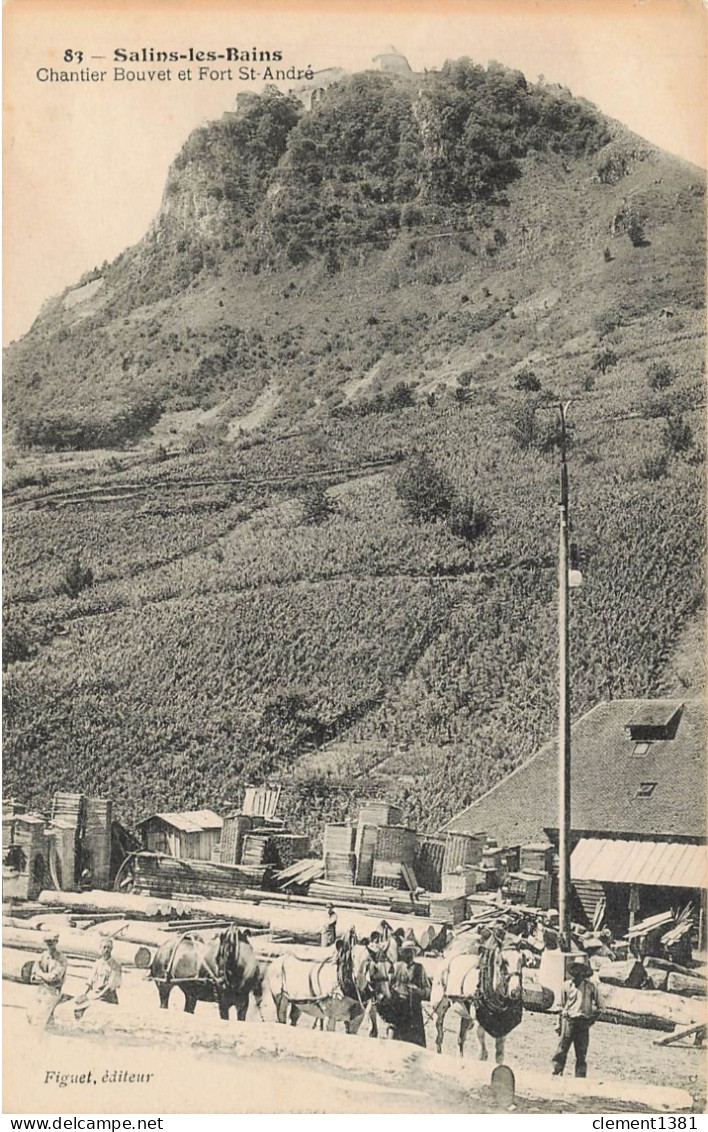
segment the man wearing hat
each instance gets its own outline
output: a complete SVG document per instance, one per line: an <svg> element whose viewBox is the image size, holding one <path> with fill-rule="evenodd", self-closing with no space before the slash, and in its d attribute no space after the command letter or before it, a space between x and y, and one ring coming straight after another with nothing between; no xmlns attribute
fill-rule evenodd
<svg viewBox="0 0 708 1132"><path fill-rule="evenodd" d="M420 963L415 962L416 955L420 954L420 949L411 930L401 941L398 947L399 959L394 965L391 989L395 1008L396 1020L393 1038L426 1047L426 1043L422 1005L423 998L429 998L430 986L427 976Z"/></svg>
<svg viewBox="0 0 708 1132"><path fill-rule="evenodd" d="M58 950L59 934L49 930L42 939L47 948L33 965L32 982L38 985L35 1009L29 1013L29 1020L31 1024L44 1028L51 1022L54 1011L60 1002L68 964L66 957Z"/></svg>
<svg viewBox="0 0 708 1132"><path fill-rule="evenodd" d="M584 1078L587 1073L587 1054L589 1043L589 1029L599 1015L599 999L596 985L589 978L593 972L587 960L582 958L570 962L568 966L568 978L563 984L560 1002L560 1016L558 1026L560 1037L559 1044L552 1060L554 1075L562 1075L571 1045L575 1052L575 1076Z"/></svg>
<svg viewBox="0 0 708 1132"><path fill-rule="evenodd" d="M334 945L337 937L337 915L333 905L330 903L327 907L327 919L321 931L321 947L330 947Z"/></svg>
<svg viewBox="0 0 708 1132"><path fill-rule="evenodd" d="M101 946L101 955L93 967L87 985L85 993L75 1000L75 1018L80 1019L92 1001L100 1000L114 1005L118 1004L117 991L121 985L122 979L122 969L120 963L112 957L113 945L113 939L107 936L102 939Z"/></svg>

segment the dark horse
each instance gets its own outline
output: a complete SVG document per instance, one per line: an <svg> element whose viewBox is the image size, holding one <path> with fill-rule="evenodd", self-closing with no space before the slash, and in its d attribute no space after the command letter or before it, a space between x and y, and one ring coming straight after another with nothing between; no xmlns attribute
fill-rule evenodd
<svg viewBox="0 0 708 1132"><path fill-rule="evenodd" d="M217 1001L221 1020L228 1020L230 1007L235 1006L238 1021L245 1020L251 992L254 996L259 1011L262 995L262 975L252 947L236 925L232 924L221 934L210 940L203 940L199 934L188 932L161 946L155 954L150 970L150 976L157 984L161 1008L167 1009L172 988L179 985L185 996L185 1012L194 1013L196 1001Z"/></svg>

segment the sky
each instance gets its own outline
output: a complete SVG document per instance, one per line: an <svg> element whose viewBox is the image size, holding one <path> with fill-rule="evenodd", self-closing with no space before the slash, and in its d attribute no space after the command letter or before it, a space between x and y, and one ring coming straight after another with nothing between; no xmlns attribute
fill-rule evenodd
<svg viewBox="0 0 708 1132"><path fill-rule="evenodd" d="M262 81L239 80L236 63L212 63L215 75L199 81L195 63L190 80L177 78L190 63L115 62L115 49L169 51L245 49L282 50L284 67L366 69L375 55L393 46L407 57L414 70L439 68L447 58L466 56L484 64L493 59L522 71L530 81L560 82L658 146L705 168L706 162L706 58L708 11L699 0L357 0L143 0L5 0L3 42L3 343L27 331L44 301L140 239L158 210L169 165L194 127L230 109L239 90L262 90ZM48 70L105 70L105 81L63 82L39 81ZM115 81L113 67L143 71L170 68L171 80L146 82ZM62 61L66 51L83 52L82 63Z"/></svg>

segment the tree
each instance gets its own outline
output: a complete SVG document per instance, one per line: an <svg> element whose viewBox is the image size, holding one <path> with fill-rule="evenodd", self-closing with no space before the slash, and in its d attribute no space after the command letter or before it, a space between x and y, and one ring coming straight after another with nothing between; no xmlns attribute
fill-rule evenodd
<svg viewBox="0 0 708 1132"><path fill-rule="evenodd" d="M471 495L455 495L447 520L448 528L453 535L471 541L487 531L489 526L489 519L486 513L476 505Z"/></svg>
<svg viewBox="0 0 708 1132"><path fill-rule="evenodd" d="M619 359L612 349L605 349L597 354L593 361L592 368L599 371L603 374L616 365Z"/></svg>
<svg viewBox="0 0 708 1132"><path fill-rule="evenodd" d="M637 214L630 217L627 227L627 233L633 246L640 247L646 243L643 217L641 219Z"/></svg>
<svg viewBox="0 0 708 1132"><path fill-rule="evenodd" d="M510 420L512 440L522 449L530 449L536 445L538 437L538 426L536 416L536 405L526 402L512 413Z"/></svg>
<svg viewBox="0 0 708 1132"><path fill-rule="evenodd" d="M67 568L55 591L60 595L65 595L75 600L83 590L92 586L94 579L93 570L89 567L82 567L80 556L76 555Z"/></svg>
<svg viewBox="0 0 708 1132"><path fill-rule="evenodd" d="M641 478L654 481L664 478L667 474L668 468L668 459L666 453L661 453L647 457L643 462L639 469L639 474Z"/></svg>
<svg viewBox="0 0 708 1132"><path fill-rule="evenodd" d="M515 379L515 386L517 390L528 392L538 392L541 388L541 382L533 370L527 368L518 373Z"/></svg>
<svg viewBox="0 0 708 1132"><path fill-rule="evenodd" d="M3 611L2 658L3 669L13 663L30 659L35 650L29 625L25 616L11 607L6 607Z"/></svg>
<svg viewBox="0 0 708 1132"><path fill-rule="evenodd" d="M322 485L318 484L313 484L302 493L303 515L304 522L309 525L319 525L329 519L335 510L335 506Z"/></svg>
<svg viewBox="0 0 708 1132"><path fill-rule="evenodd" d="M540 403L537 399L536 403L528 401L517 407L510 415L511 437L518 447L527 450L534 449L543 453L547 453L561 447L561 431L560 424L557 418L557 412L539 419L538 412Z"/></svg>
<svg viewBox="0 0 708 1132"><path fill-rule="evenodd" d="M669 452L678 453L689 451L694 443L692 430L681 414L669 417L664 428L664 442Z"/></svg>
<svg viewBox="0 0 708 1132"><path fill-rule="evenodd" d="M408 515L417 522L424 523L446 518L450 513L455 494L453 486L446 473L433 464L427 455L422 453L411 460L395 481L395 491Z"/></svg>
<svg viewBox="0 0 708 1132"><path fill-rule="evenodd" d="M649 368L647 376L649 387L655 391L661 390L669 387L672 383L675 376L675 372L672 366L666 362L655 362Z"/></svg>

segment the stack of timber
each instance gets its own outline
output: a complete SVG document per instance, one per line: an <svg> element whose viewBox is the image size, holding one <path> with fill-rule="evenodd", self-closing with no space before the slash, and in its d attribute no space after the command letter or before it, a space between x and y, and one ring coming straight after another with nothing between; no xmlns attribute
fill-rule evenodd
<svg viewBox="0 0 708 1132"><path fill-rule="evenodd" d="M551 877L547 874L525 870L507 874L503 886L503 892L506 898L513 902L519 901L527 905L538 907L546 910L550 907L551 885Z"/></svg>
<svg viewBox="0 0 708 1132"><path fill-rule="evenodd" d="M553 846L549 843L537 844L520 846L520 871L551 874L551 870L553 854Z"/></svg>
<svg viewBox="0 0 708 1132"><path fill-rule="evenodd" d="M71 823L75 829L80 832L83 828L84 814L84 797L81 793L65 792L56 792L53 797L51 814L52 820L61 819Z"/></svg>
<svg viewBox="0 0 708 1132"><path fill-rule="evenodd" d="M51 824L47 832L53 842L50 864L52 879L56 887L68 891L76 887L78 861L85 817L84 798L81 793L67 792L58 792L53 796L51 816Z"/></svg>
<svg viewBox="0 0 708 1132"><path fill-rule="evenodd" d="M354 853L343 854L339 853L326 853L324 860L325 881L347 886L353 884L356 866L356 857Z"/></svg>
<svg viewBox="0 0 708 1132"><path fill-rule="evenodd" d="M432 919L456 925L462 922L466 916L467 902L464 896L449 897L441 895L430 895L430 915Z"/></svg>
<svg viewBox="0 0 708 1132"><path fill-rule="evenodd" d="M170 897L176 895L202 895L210 897L228 897L245 888L263 888L272 887L273 869L268 865L228 865L209 861L180 859L164 854L142 852L134 855L134 892L139 895Z"/></svg>
<svg viewBox="0 0 708 1132"><path fill-rule="evenodd" d="M93 886L101 888L108 885L110 880L111 848L112 804L110 800L88 797L84 801L83 859L82 864L89 869Z"/></svg>
<svg viewBox="0 0 708 1132"><path fill-rule="evenodd" d="M476 870L459 866L457 871L444 874L442 878L442 895L446 897L465 897L477 891L477 875Z"/></svg>
<svg viewBox="0 0 708 1132"><path fill-rule="evenodd" d="M355 848L356 862L355 883L360 886L372 887L373 873L378 831L378 827L371 824L361 823L357 826Z"/></svg>
<svg viewBox="0 0 708 1132"><path fill-rule="evenodd" d="M372 887L379 888L405 889L410 887L405 870L414 877L413 871L418 842L416 832L405 826L378 826L372 874ZM417 882L413 879L413 887L417 887Z"/></svg>
<svg viewBox="0 0 708 1132"><path fill-rule="evenodd" d="M244 835L241 857L241 865L250 868L275 863L275 857L268 833L249 833Z"/></svg>
<svg viewBox="0 0 708 1132"><path fill-rule="evenodd" d="M323 842L324 866L325 880L344 885L352 884L354 880L356 867L356 855L354 851L356 832L356 828L348 824L325 824Z"/></svg>
<svg viewBox="0 0 708 1132"><path fill-rule="evenodd" d="M387 802L374 800L365 802L361 805L358 818L358 825L389 826L401 825L402 820L402 812L400 808Z"/></svg>
<svg viewBox="0 0 708 1132"><path fill-rule="evenodd" d="M49 879L47 845L44 829L45 825L43 817L37 814L13 813L12 817L3 819L3 895L5 899L35 900Z"/></svg>
<svg viewBox="0 0 708 1132"><path fill-rule="evenodd" d="M405 890L407 887L403 874L401 864L396 862L380 861L375 861L372 876L372 885L375 889L388 890Z"/></svg>
<svg viewBox="0 0 708 1132"><path fill-rule="evenodd" d="M271 832L270 837L270 843L272 847L274 860L270 862L280 869L288 867L297 861L307 856L310 850L310 844L309 839L306 835L294 833L284 830Z"/></svg>
<svg viewBox="0 0 708 1132"><path fill-rule="evenodd" d="M414 864L415 873L421 886L428 892L441 892L444 859L446 848L446 839L437 837L427 836L421 839Z"/></svg>
<svg viewBox="0 0 708 1132"><path fill-rule="evenodd" d="M306 858L278 872L275 878L281 891L291 889L296 891L301 888L307 890L311 883L322 878L324 874L324 866L319 859Z"/></svg>
<svg viewBox="0 0 708 1132"><path fill-rule="evenodd" d="M45 834L48 840L48 864L51 880L57 890L64 891L76 891L77 830L71 819L58 816L45 828Z"/></svg>
<svg viewBox="0 0 708 1132"><path fill-rule="evenodd" d="M340 886L342 891L335 896L319 886L314 888L313 895L362 902L361 890L379 890L383 892L416 891L419 887L415 866L418 849L418 838L416 832L400 824L401 810L386 801L368 801L361 806L356 826L349 823L325 825L323 842L323 858L325 883ZM367 902L383 903L383 899L368 895Z"/></svg>
<svg viewBox="0 0 708 1132"><path fill-rule="evenodd" d="M239 814L229 814L223 820L220 848L220 861L224 864L240 864L242 860L243 841L246 835L252 829L253 821L251 815Z"/></svg>
<svg viewBox="0 0 708 1132"><path fill-rule="evenodd" d="M356 827L346 823L329 823L324 826L323 845L323 854L338 854L347 855L355 851Z"/></svg>
<svg viewBox="0 0 708 1132"><path fill-rule="evenodd" d="M424 899L414 901L410 895L398 890L367 886L340 884L324 880L313 883L309 890L310 897L325 902L332 902L336 904L365 905L391 911L400 911L404 914L429 915L429 903Z"/></svg>

